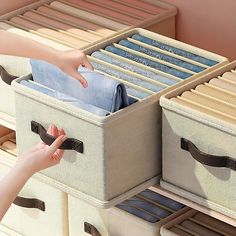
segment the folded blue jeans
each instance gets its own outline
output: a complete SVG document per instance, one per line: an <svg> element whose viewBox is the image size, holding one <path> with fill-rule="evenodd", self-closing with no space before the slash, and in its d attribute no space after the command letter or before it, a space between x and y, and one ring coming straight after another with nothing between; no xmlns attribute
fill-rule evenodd
<svg viewBox="0 0 236 236"><path fill-rule="evenodd" d="M108 46L104 49L110 52L118 55L123 57L134 61L142 64L153 68L172 75L182 79L185 79L193 75L193 74L181 71L182 70L178 70L169 66L167 66L158 62L148 59L144 57L138 56L134 54L114 46Z"/></svg>
<svg viewBox="0 0 236 236"><path fill-rule="evenodd" d="M27 87L35 90L42 93L57 99L72 105L80 108L87 111L100 116L105 116L109 115L110 112L102 109L98 107L88 104L87 104L82 101L67 95L51 89L49 89L45 87L27 80L21 80L20 84L21 84Z"/></svg>
<svg viewBox="0 0 236 236"><path fill-rule="evenodd" d="M149 90L153 92L158 92L166 88L166 87L152 83L149 82L138 78L132 75L127 74L118 70L111 68L110 66L104 65L100 63L95 62L91 62L91 63L95 69L96 69L110 75L122 80L126 81L130 83L141 87Z"/></svg>
<svg viewBox="0 0 236 236"><path fill-rule="evenodd" d="M159 221L160 220L159 218L147 213L148 212L146 212L142 210L129 205L125 203L121 203L116 206L116 207L125 211L142 219L151 223L155 223Z"/></svg>
<svg viewBox="0 0 236 236"><path fill-rule="evenodd" d="M144 69L139 66L133 64L126 61L122 61L122 59L119 59L106 54L104 52L96 51L92 53L91 56L108 63L111 64L112 64L127 70L142 75L155 81L157 81L167 85L172 85L177 83L178 81L169 78L153 72L146 69Z"/></svg>
<svg viewBox="0 0 236 236"><path fill-rule="evenodd" d="M136 207L145 211L151 214L153 214L159 218L163 219L167 217L172 214L169 210L168 212L167 210L149 202L137 197L133 197L129 199L124 201L124 203L134 207Z"/></svg>
<svg viewBox="0 0 236 236"><path fill-rule="evenodd" d="M161 204L166 207L175 211L177 211L183 208L184 206L184 205L171 199L157 193L148 189L147 189L137 194L139 195L154 202L160 203Z"/></svg>
<svg viewBox="0 0 236 236"><path fill-rule="evenodd" d="M131 37L136 40L156 47L161 49L175 54L192 60L208 66L212 66L217 64L218 62L201 56L176 47L165 44L160 42L138 34L135 34Z"/></svg>
<svg viewBox="0 0 236 236"><path fill-rule="evenodd" d="M54 90L64 94L68 95L86 103L100 108L110 112L114 112L131 104L127 94L124 84L117 81L109 77L97 72L89 70L83 67L79 67L78 71L88 82L88 88L83 88L79 81L78 81L62 72L60 69L53 65L43 61L31 59L30 62L31 63L33 79L38 83L53 89Z"/></svg>
<svg viewBox="0 0 236 236"><path fill-rule="evenodd" d="M121 45L134 50L148 55L155 58L165 61L178 66L189 70L197 73L202 71L207 68L198 66L193 64L171 56L165 54L139 45L134 43L127 40L122 40L118 43Z"/></svg>

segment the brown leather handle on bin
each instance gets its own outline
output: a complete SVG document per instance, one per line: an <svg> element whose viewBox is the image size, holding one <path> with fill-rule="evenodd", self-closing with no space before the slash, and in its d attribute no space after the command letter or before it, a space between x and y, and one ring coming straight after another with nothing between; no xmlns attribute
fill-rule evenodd
<svg viewBox="0 0 236 236"><path fill-rule="evenodd" d="M10 74L0 65L0 75L2 80L9 85L11 85L11 82L18 77L16 76L14 76Z"/></svg>
<svg viewBox="0 0 236 236"><path fill-rule="evenodd" d="M31 121L31 131L39 135L42 141L48 145L50 145L55 141L55 137L47 133L46 129L40 124L34 121ZM79 140L71 138L67 138L62 144L60 147L60 149L67 150L74 150L78 152L83 153L83 142Z"/></svg>
<svg viewBox="0 0 236 236"><path fill-rule="evenodd" d="M36 208L42 211L45 211L45 203L42 201L38 199L32 198L27 198L19 197L20 196L16 197L16 198L13 203L16 205L21 206L19 207L30 208Z"/></svg>
<svg viewBox="0 0 236 236"><path fill-rule="evenodd" d="M186 139L182 138L181 139L181 149L185 150L191 153L192 157L199 162L205 165L211 166L214 167L223 167L228 168L234 170L236 170L236 160L233 159L233 158L226 156L218 156L207 154L201 151L190 141Z"/></svg>
<svg viewBox="0 0 236 236"><path fill-rule="evenodd" d="M91 224L87 222L84 222L84 232L85 232L93 236L102 236L96 228Z"/></svg>

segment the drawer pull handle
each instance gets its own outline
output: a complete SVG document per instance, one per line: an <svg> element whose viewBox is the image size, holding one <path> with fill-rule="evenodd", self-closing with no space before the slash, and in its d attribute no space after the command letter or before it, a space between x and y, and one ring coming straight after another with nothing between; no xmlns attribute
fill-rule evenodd
<svg viewBox="0 0 236 236"><path fill-rule="evenodd" d="M236 160L233 159L233 158L226 156L217 156L209 154L207 154L201 151L190 141L183 138L181 138L181 149L188 151L192 156L193 158L202 164L214 167L225 167L234 170L236 170Z"/></svg>
<svg viewBox="0 0 236 236"><path fill-rule="evenodd" d="M11 85L11 83L14 79L18 78L17 77L10 74L0 65L0 74L1 78L6 84Z"/></svg>
<svg viewBox="0 0 236 236"><path fill-rule="evenodd" d="M84 232L85 232L93 236L102 236L96 228L97 227L95 227L91 224L87 222L84 222Z"/></svg>
<svg viewBox="0 0 236 236"><path fill-rule="evenodd" d="M47 133L46 129L40 124L34 121L31 121L31 131L39 135L42 141L48 145L50 145L55 141L55 137ZM62 144L60 147L60 149L67 150L74 150L80 153L83 153L83 142L79 140L72 138L67 138Z"/></svg>
<svg viewBox="0 0 236 236"><path fill-rule="evenodd" d="M30 208L36 208L42 211L45 211L45 203L42 201L38 199L32 198L27 198L19 197L19 196L12 202L16 205L21 206L19 207Z"/></svg>

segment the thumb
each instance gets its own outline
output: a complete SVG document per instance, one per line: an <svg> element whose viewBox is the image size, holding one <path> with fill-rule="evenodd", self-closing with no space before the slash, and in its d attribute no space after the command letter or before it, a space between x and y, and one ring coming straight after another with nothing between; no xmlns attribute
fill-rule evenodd
<svg viewBox="0 0 236 236"><path fill-rule="evenodd" d="M47 151L47 153L50 157L54 155L53 154L57 151L57 148L58 150L60 146L66 139L67 138L66 135L60 135L60 136L56 138L56 139L49 147Z"/></svg>

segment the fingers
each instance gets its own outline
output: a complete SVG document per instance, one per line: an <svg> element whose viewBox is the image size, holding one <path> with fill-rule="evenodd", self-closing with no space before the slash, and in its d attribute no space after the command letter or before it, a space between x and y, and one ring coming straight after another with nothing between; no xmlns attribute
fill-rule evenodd
<svg viewBox="0 0 236 236"><path fill-rule="evenodd" d="M86 88L88 85L87 81L84 79L84 77L79 74L77 70L75 70L72 76L76 79L79 80L83 87Z"/></svg>
<svg viewBox="0 0 236 236"><path fill-rule="evenodd" d="M51 135L56 137L59 136L57 127L53 124L50 124L49 129L48 127L47 133Z"/></svg>
<svg viewBox="0 0 236 236"><path fill-rule="evenodd" d="M84 63L84 65L87 69L94 70L93 66L91 64L88 60L86 56Z"/></svg>
<svg viewBox="0 0 236 236"><path fill-rule="evenodd" d="M49 156L53 156L53 155L59 148L61 144L65 141L67 137L64 135L60 135L60 136L56 138L56 139L49 147L47 151L47 153Z"/></svg>

